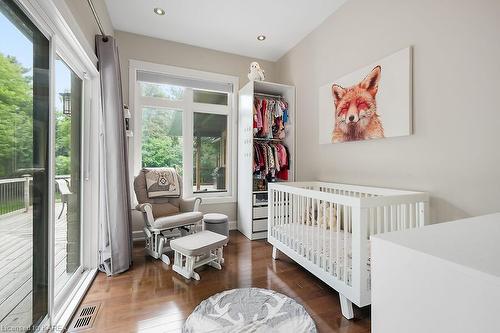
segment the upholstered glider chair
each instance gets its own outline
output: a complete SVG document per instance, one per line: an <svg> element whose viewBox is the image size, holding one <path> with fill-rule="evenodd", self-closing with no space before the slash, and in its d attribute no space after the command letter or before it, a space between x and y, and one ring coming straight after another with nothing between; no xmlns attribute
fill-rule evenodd
<svg viewBox="0 0 500 333"><path fill-rule="evenodd" d="M182 179L173 168L155 168L153 169L143 169L134 180L134 188L138 203L136 209L143 214L145 224L144 231L146 239L146 252L156 259L160 259L167 264L170 264L170 260L166 253L171 250L169 244L171 239L179 237L201 230L203 215L199 210L201 203L201 198L194 198L186 199L182 198Z"/></svg>

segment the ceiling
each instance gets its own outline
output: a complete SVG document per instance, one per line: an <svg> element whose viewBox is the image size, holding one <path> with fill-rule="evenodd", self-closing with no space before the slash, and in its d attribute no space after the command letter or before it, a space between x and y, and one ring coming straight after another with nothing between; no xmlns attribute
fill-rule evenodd
<svg viewBox="0 0 500 333"><path fill-rule="evenodd" d="M209 0L105 0L113 25L115 29L158 38L266 60L276 61L319 25L347 0ZM152 10L156 7L163 8L167 13L163 16L156 15ZM265 41L258 41L257 36L262 34L267 37Z"/></svg>

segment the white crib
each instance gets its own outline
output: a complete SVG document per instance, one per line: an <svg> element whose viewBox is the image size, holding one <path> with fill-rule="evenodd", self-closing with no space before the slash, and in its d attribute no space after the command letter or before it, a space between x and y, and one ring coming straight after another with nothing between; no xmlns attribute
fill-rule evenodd
<svg viewBox="0 0 500 333"><path fill-rule="evenodd" d="M352 303L362 307L371 304L370 267L370 236L375 234L419 227L428 223L428 212L429 198L428 193L342 184L318 182L269 183L268 228L268 240L273 246L273 258L277 259L278 251L282 252L339 292L341 303L342 313L348 320L354 317Z"/></svg>

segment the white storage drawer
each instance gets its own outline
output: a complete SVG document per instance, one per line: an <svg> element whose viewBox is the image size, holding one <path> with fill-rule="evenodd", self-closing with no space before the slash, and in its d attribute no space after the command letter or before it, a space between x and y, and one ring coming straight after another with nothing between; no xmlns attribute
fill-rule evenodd
<svg viewBox="0 0 500 333"><path fill-rule="evenodd" d="M253 232L256 232L267 231L268 227L268 219L266 218L267 219L253 220Z"/></svg>
<svg viewBox="0 0 500 333"><path fill-rule="evenodd" d="M264 207L254 207L253 210L253 217L254 219L267 218L268 214L268 207L266 206Z"/></svg>

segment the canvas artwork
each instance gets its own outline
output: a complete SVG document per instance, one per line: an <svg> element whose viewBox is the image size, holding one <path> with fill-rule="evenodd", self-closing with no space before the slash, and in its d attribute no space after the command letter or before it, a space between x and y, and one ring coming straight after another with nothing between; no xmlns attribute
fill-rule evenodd
<svg viewBox="0 0 500 333"><path fill-rule="evenodd" d="M393 54L361 69L340 78L321 87L319 93L319 144L337 143L368 140L407 135L411 135L411 108L412 104L411 97L412 81L411 72L411 48L409 47Z"/></svg>

